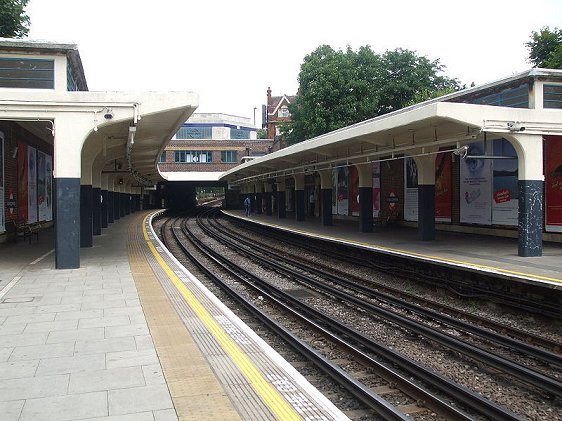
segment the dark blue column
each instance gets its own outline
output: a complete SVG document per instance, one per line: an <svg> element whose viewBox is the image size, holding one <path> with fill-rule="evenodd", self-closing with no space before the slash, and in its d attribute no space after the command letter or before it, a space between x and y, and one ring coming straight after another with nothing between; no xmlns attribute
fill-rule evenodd
<svg viewBox="0 0 562 421"><path fill-rule="evenodd" d="M101 189L96 187L97 188L92 188L93 214L92 224L93 226L93 236L101 235L101 228L102 210L101 193Z"/></svg>
<svg viewBox="0 0 562 421"><path fill-rule="evenodd" d="M518 245L518 255L524 257L531 257L542 256L543 207L544 198L543 193L543 181L539 180L518 180L519 200L519 209L518 230L519 234Z"/></svg>
<svg viewBox="0 0 562 421"><path fill-rule="evenodd" d="M296 220L299 221L304 221L305 219L305 194L304 190L295 190L295 206Z"/></svg>
<svg viewBox="0 0 562 421"><path fill-rule="evenodd" d="M80 247L84 248L93 246L93 206L92 185L81 185L80 188Z"/></svg>
<svg viewBox="0 0 562 421"><path fill-rule="evenodd" d="M55 212L55 264L57 269L71 269L80 267L80 203L81 191L79 178L54 178L55 198L54 208Z"/></svg>
<svg viewBox="0 0 562 421"><path fill-rule="evenodd" d="M262 193L256 193L256 198L255 202L256 210L256 214L263 214L262 201L263 196Z"/></svg>
<svg viewBox="0 0 562 421"><path fill-rule="evenodd" d="M284 191L277 191L277 200L278 218L282 219L286 218L286 192Z"/></svg>
<svg viewBox="0 0 562 421"><path fill-rule="evenodd" d="M265 205L266 215L269 216L273 215L272 214L272 193L270 192L266 192L264 193Z"/></svg>
<svg viewBox="0 0 562 421"><path fill-rule="evenodd" d="M120 193L118 192L113 192L114 215L114 221L118 220L121 216L120 207L121 209L120 198Z"/></svg>
<svg viewBox="0 0 562 421"><path fill-rule="evenodd" d="M125 198L125 193L119 193L119 197L120 207L119 206L120 213L120 217L124 217L126 214L126 210L125 205L126 207Z"/></svg>
<svg viewBox="0 0 562 421"><path fill-rule="evenodd" d="M418 187L418 238L422 241L430 241L435 239L435 185L420 185Z"/></svg>
<svg viewBox="0 0 562 421"><path fill-rule="evenodd" d="M135 194L133 195L132 196L132 213L136 212L139 210L138 207L139 200L139 195Z"/></svg>
<svg viewBox="0 0 562 421"><path fill-rule="evenodd" d="M125 193L125 214L128 215L131 213L132 198L131 194L127 193Z"/></svg>
<svg viewBox="0 0 562 421"><path fill-rule="evenodd" d="M321 191L321 200L322 226L333 226L332 205L332 188L326 189L322 188Z"/></svg>
<svg viewBox="0 0 562 421"><path fill-rule="evenodd" d="M101 199L101 218L100 222L101 228L107 228L108 226L108 215L109 211L108 206L108 194L107 190L102 190L100 191Z"/></svg>
<svg viewBox="0 0 562 421"><path fill-rule="evenodd" d="M359 187L359 208L360 213L359 217L360 223L360 231L366 233L373 231L373 191L372 187Z"/></svg>
<svg viewBox="0 0 562 421"><path fill-rule="evenodd" d="M107 194L107 198L108 218L108 224L114 222L114 216L115 212L114 205L114 192L112 191L108 191Z"/></svg>

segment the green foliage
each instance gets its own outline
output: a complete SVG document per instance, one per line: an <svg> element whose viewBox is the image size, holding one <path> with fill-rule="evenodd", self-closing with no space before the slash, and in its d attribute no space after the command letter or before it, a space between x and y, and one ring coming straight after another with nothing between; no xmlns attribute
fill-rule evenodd
<svg viewBox="0 0 562 421"><path fill-rule="evenodd" d="M538 67L556 69L562 69L562 30L555 28L551 31L549 27L544 27L538 32L532 31L530 38L530 41L525 44L529 50L529 54L528 61L533 64L533 67Z"/></svg>
<svg viewBox="0 0 562 421"><path fill-rule="evenodd" d="M28 35L30 20L24 10L29 0L2 0L0 3L0 37L11 38L22 38Z"/></svg>
<svg viewBox="0 0 562 421"><path fill-rule="evenodd" d="M436 75L443 69L438 60L431 61L425 57L421 57L412 51L401 49L386 52L382 55L375 54L369 46L364 46L355 51L348 47L345 51L332 49L329 45L322 45L305 57L299 75L299 96L289 107L292 120L282 126L285 141L289 144L295 143L383 114L402 108L422 92L433 92L445 89L452 90L458 89L458 80Z"/></svg>
<svg viewBox="0 0 562 421"><path fill-rule="evenodd" d="M267 130L265 128L261 128L257 130L257 139L267 139Z"/></svg>

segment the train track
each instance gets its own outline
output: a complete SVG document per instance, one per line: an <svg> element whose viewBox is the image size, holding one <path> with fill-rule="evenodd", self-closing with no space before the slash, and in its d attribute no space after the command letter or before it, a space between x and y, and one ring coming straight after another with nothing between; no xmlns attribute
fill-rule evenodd
<svg viewBox="0 0 562 421"><path fill-rule="evenodd" d="M269 303L276 302L276 307L284 308L284 312L299 312L291 315L323 335L331 335L329 340L340 347L351 346L346 352L351 356L342 359L348 361L359 360L372 371L376 371L391 384L399 388L415 402L419 403L447 419L471 419L475 416L493 419L520 419L517 415L436 373L382 345L370 339L333 317L326 315L242 268L215 251L190 230L184 227L182 231L184 239L176 239L175 242L185 242L187 237L201 252L213 256L199 259L213 259L213 266L221 264L221 271L228 271L228 277L237 277L236 283L244 284ZM260 244L261 252L251 251L257 244L239 236L234 240L228 238L235 233L213 219L200 216L197 220L199 229L205 231L207 236L223 243L247 256L252 255L263 266L274 260L277 265L271 269L297 282L312 284L314 288L341 301L350 290L354 295L360 294L361 298L345 299L357 306L363 305L363 311L377 312L379 317L391 317L392 323L397 324L403 323L401 327L446 346L445 341L457 352L465 353L485 364L489 364L497 370L503 370L522 381L551 395L560 396L560 381L509 362L488 352L447 337L438 331L432 332L428 327L413 320L408 322L401 320L402 316L390 316L379 307L365 307L365 299L371 292L349 284L339 285L348 291L344 293L329 285L319 285L316 279L325 277L331 285L342 283L332 275L320 272L311 273L310 262L305 263L306 268L294 268L299 265L286 262L280 267L280 254ZM559 355L505 337L501 340L504 347L521 346L517 352L536 353L532 356L552 365L561 364ZM345 385L354 384L356 389L352 393L365 403L387 420L390 414L383 414L380 402L371 402L372 397L368 397L370 388L361 391L356 379L343 381ZM410 307L407 311L415 313L417 317L429 318L442 324L446 323L447 319L437 319L439 314L426 313L423 309ZM237 296L236 300L248 309L256 306L250 302L243 304L244 299ZM388 297L382 297L394 306L408 307ZM230 286L220 286L232 296L237 294ZM320 360L325 357L316 355L313 360L316 365L321 366ZM276 333L289 342L290 333ZM401 368L390 375L386 370L396 366ZM297 349L303 354L303 348L312 346L301 343ZM195 263L203 270L209 263ZM471 336L478 334L464 326ZM270 327L276 322L263 322ZM456 402L453 406L448 405L449 400ZM213 276L213 269L207 276ZM488 334L480 333L490 339ZM308 274L302 275L306 269Z"/></svg>
<svg viewBox="0 0 562 421"><path fill-rule="evenodd" d="M267 264L268 256L274 255L288 264L306 271L339 287L344 287L354 292L386 304L392 308L399 308L412 314L416 314L428 320L439 322L469 334L478 336L500 345L558 367L562 367L562 343L488 319L408 293L402 290L379 284L374 285L370 279L354 275L325 264L318 260L305 259L300 251L292 251L286 247L273 247L232 229L221 223L216 214L208 222L215 226L215 231L234 237L238 243L251 247L259 243L260 251L266 255L262 257L262 263ZM232 247L236 247L236 243L229 242ZM223 237L223 241L229 241L228 237Z"/></svg>
<svg viewBox="0 0 562 421"><path fill-rule="evenodd" d="M250 222L228 217L232 223L256 234L278 239L289 245L322 254L336 260L344 260L357 266L373 269L386 273L412 278L417 282L421 282L441 288L446 288L460 297L480 299L504 305L533 314L538 314L562 320L562 307L551 290L539 294L540 298L533 298L524 290L514 290L512 282L504 280L484 274L476 274L417 260L413 262L407 257L400 257L372 251L365 251L357 248L331 244L327 242L313 240L294 234L268 227L264 227Z"/></svg>
<svg viewBox="0 0 562 421"><path fill-rule="evenodd" d="M429 327L410 317L406 317L394 311L385 309L364 300L365 289L356 286L344 278L322 271L315 270L310 261L300 261L284 257L278 253L274 255L262 244L258 246L255 242L244 240L238 236L234 239L223 234L224 229L206 229L201 216L198 220L199 225L207 234L258 261L262 265L267 265L274 270L317 290L352 304L357 308L365 310L416 334L432 340L450 349L509 374L554 396L562 397L562 383L558 380L518 364L445 333L440 329ZM433 311L413 306L403 300L386 295L384 298L401 307L451 327L480 336L497 345L507 346L513 350L555 364L558 368L562 367L562 358L558 355L496 333L488 331ZM337 287L327 285L325 281L328 277ZM319 277L320 281L313 279L311 275ZM347 290L340 289L340 285L345 285ZM376 293L370 290L371 296ZM361 295L356 294L360 289ZM210 222L212 218L205 219ZM277 258L272 259L272 254ZM292 267L298 267L298 271Z"/></svg>

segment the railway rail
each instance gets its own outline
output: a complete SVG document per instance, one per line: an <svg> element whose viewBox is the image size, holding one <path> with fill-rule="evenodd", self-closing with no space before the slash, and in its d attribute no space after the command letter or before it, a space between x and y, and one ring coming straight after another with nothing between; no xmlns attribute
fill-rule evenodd
<svg viewBox="0 0 562 421"><path fill-rule="evenodd" d="M183 231L184 239L175 241L185 242L186 237L203 252L213 255L213 266L220 264L223 272L228 271L227 277L237 279L236 283L245 283L270 304L276 301L276 306L286 312L292 311L292 317L299 317L300 323L308 323L309 328L330 336L331 343L337 343L338 347L351 346L346 352L352 352L351 360L359 360L392 384L396 385L421 406L429 408L447 419L469 419L483 417L490 419L521 419L518 415L496 404L407 358L370 339L336 319L306 305L300 300L260 279L218 253L184 226ZM373 290L339 278L335 274L320 268L313 269L309 261L299 268L293 261L293 269L289 269L290 263L285 261L283 267L279 251L260 245L261 254L251 250L257 246L256 242L238 235L234 241L227 237L237 234L232 230L208 215L196 219L200 230L204 230L208 238L212 237L245 255L254 254L254 259L259 258L262 266L273 259L277 265L272 269L295 281L305 282L318 290L323 289L327 294L342 300L349 291L360 297L348 301L369 311L388 316L379 306L365 307L365 296L372 300ZM561 367L560 354L485 330L476 326L464 326L452 317L415 305L400 303L398 298L383 294L375 298L384 301L387 305L400 307L408 312L441 324L451 323L457 329L466 329L470 336L479 336L490 341L497 341L504 347L512 348L538 359L551 366ZM467 348L471 357L500 369L518 377L522 381L552 396L560 396L561 386L558 380L505 360L488 352L456 339L455 352L466 352ZM369 387L363 385L363 391L358 379L342 381L348 386L352 383L355 388L352 393L378 413L384 418L389 419L390 415L378 411L389 410L385 404L370 402ZM400 321L406 328L425 338L444 341L442 333L432 331L426 326L416 324L415 319L408 322ZM297 349L304 354L306 349L316 355L312 359L316 366L330 365L325 356L316 351L301 338ZM251 303L243 304L245 300L227 284L220 286L249 310L256 306ZM205 270L210 278L216 274L208 269L209 264L196 259L201 270ZM267 317L263 312L259 317L269 328L280 323L273 321L264 321ZM340 291L330 285L319 285L319 278L340 287ZM394 366L400 366L393 378L386 370ZM278 331L278 335L289 341L292 334ZM391 316L392 323L398 323L400 317ZM546 342L541 343L556 348L557 344ZM335 379L343 373L329 375ZM447 403L452 400L456 402L452 407ZM302 275L306 269L309 275ZM540 342L539 336L533 342ZM186 248L182 253L189 253Z"/></svg>
<svg viewBox="0 0 562 421"><path fill-rule="evenodd" d="M258 235L276 238L289 245L325 255L331 259L344 260L357 266L373 269L383 272L413 278L418 282L422 282L442 288L446 288L460 297L471 298L485 300L528 312L532 314L538 314L562 320L562 307L559 300L553 299L555 295L551 289L546 289L537 294L527 294L525 288L521 289L515 288L510 280L503 280L495 276L463 272L433 263L428 263L417 260L413 263L410 258L393 256L384 253L369 251L361 251L356 248L352 249L343 245L336 245L299 236L233 218L227 217L230 222Z"/></svg>

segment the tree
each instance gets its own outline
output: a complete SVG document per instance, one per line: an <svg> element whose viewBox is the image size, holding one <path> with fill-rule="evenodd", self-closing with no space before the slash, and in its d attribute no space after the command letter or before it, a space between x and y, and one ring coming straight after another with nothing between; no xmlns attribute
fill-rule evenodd
<svg viewBox="0 0 562 421"><path fill-rule="evenodd" d="M551 31L549 27L544 27L538 32L532 31L530 38L530 41L525 44L529 50L529 55L528 60L535 67L558 69L562 68L562 30L555 28Z"/></svg>
<svg viewBox="0 0 562 421"><path fill-rule="evenodd" d="M431 61L425 57L417 56L415 52L399 49L379 55L373 52L369 46L364 46L355 51L348 47L345 51L332 49L329 45L322 45L305 57L299 75L299 93L295 102L289 105L291 120L282 127L285 141L289 144L295 143L404 107L420 92L431 92L447 89L458 89L458 81L437 75L443 68L438 61Z"/></svg>
<svg viewBox="0 0 562 421"><path fill-rule="evenodd" d="M24 10L29 0L2 0L0 3L0 37L11 38L22 38L28 35L30 20Z"/></svg>
<svg viewBox="0 0 562 421"><path fill-rule="evenodd" d="M261 128L257 130L257 139L267 139L267 130L265 128Z"/></svg>

